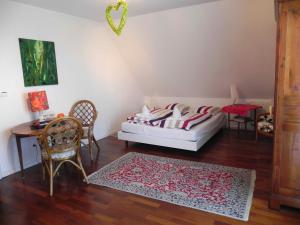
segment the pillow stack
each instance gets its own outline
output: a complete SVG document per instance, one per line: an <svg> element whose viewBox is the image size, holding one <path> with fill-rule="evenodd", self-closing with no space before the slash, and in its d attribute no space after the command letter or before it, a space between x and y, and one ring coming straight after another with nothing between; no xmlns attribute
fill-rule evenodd
<svg viewBox="0 0 300 225"><path fill-rule="evenodd" d="M192 110L187 106L183 104L179 103L173 103L169 104L162 108L155 108L151 110L147 105L144 105L142 109L142 113L138 113L126 119L130 122L149 125L154 126L158 126L164 128L175 128L189 130L193 127L205 121L220 112L220 108L215 107L211 106L201 106Z"/></svg>

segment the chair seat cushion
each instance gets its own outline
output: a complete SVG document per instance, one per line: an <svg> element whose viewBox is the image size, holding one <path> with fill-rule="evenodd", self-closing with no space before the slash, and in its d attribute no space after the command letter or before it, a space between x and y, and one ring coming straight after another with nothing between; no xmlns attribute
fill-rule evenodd
<svg viewBox="0 0 300 225"><path fill-rule="evenodd" d="M74 148L71 148L62 152L57 153L53 153L51 154L51 158L54 160L58 160L63 159L70 158L76 155L76 152ZM43 149L42 154L43 159L48 159L48 153L44 150Z"/></svg>
<svg viewBox="0 0 300 225"><path fill-rule="evenodd" d="M273 123L273 116L267 115L261 115L258 119L259 123L261 121L270 122L268 123Z"/></svg>
<svg viewBox="0 0 300 225"><path fill-rule="evenodd" d="M268 115L263 115L259 117L257 125L257 129L262 132L267 133L273 133L274 128L273 124L273 120L272 116Z"/></svg>

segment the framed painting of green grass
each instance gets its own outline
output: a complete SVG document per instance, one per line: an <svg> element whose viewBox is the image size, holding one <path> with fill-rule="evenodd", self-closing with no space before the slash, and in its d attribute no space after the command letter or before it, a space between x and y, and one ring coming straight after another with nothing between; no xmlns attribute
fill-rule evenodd
<svg viewBox="0 0 300 225"><path fill-rule="evenodd" d="M37 40L25 39L19 38L20 51L23 71L24 83L25 87L47 85L53 85L58 84L57 68L56 63L55 49L54 42L52 42Z"/></svg>

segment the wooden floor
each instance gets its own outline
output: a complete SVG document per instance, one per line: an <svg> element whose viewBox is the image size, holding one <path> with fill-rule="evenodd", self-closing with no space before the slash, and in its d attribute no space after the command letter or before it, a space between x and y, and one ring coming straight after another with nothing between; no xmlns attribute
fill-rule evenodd
<svg viewBox="0 0 300 225"><path fill-rule="evenodd" d="M272 142L267 139L262 139L256 143L250 134L242 134L238 139L236 132L224 131L218 134L203 147L200 151L196 153L140 144L131 144L126 150L124 142L120 142L114 137L109 137L99 141L102 150L98 156L96 163L89 163L87 151L83 150L84 164L88 174L98 169L128 152L133 151L170 157L211 163L242 168L255 169L257 174L253 203L249 222L244 222L213 214L174 205L103 187L83 184L81 175L71 166L65 167L60 176L55 179L54 186L54 198L49 198L48 193L48 182L42 180L42 173L40 165L25 170L25 177L24 181L18 173L0 181L0 224L11 225L31 224L42 225L50 224L57 225L66 224L77 225L82 224L86 225L95 224L146 225L150 224L157 225L193 225L197 224L208 225L250 224L255 225L300 225L300 210L288 208L282 208L280 212L268 209L267 201L269 196L271 180Z"/></svg>

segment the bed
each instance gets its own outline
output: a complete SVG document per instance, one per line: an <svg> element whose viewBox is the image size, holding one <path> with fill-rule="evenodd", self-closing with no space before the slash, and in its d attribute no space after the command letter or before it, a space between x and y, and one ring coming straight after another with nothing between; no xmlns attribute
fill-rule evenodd
<svg viewBox="0 0 300 225"><path fill-rule="evenodd" d="M118 132L118 139L120 140L149 144L186 150L193 151L197 151L212 137L221 129L223 128L226 123L225 115L220 112L207 120L193 127L189 130L177 129L170 129L131 123L127 121L122 123L121 127L121 131Z"/></svg>

